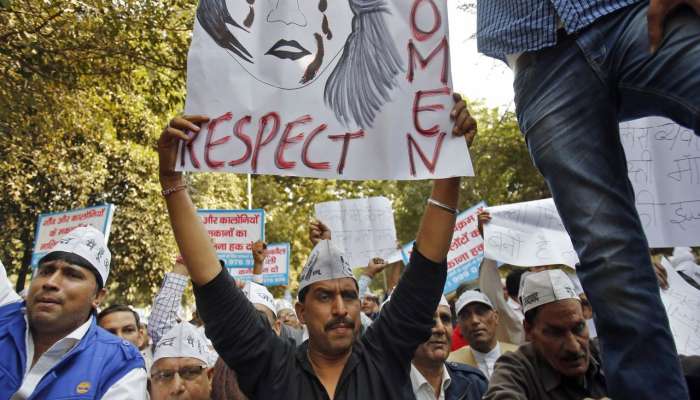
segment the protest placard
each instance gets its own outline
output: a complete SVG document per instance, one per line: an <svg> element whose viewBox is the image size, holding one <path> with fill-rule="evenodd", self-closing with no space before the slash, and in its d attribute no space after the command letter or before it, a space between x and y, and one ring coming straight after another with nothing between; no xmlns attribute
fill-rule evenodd
<svg viewBox="0 0 700 400"><path fill-rule="evenodd" d="M621 140L626 154L629 178L635 191L637 209L649 243L650 247L694 246L700 245L700 138L694 134L692 130L686 129L665 118L651 117L624 123L620 125Z"/></svg>
<svg viewBox="0 0 700 400"><path fill-rule="evenodd" d="M106 204L91 207L58 212L40 214L38 218L35 233L34 248L31 263L32 267L36 267L39 260L49 252L57 243L59 239L74 229L81 226L91 226L101 231L105 237L105 241L108 241L110 232L113 215L116 207L111 204Z"/></svg>
<svg viewBox="0 0 700 400"><path fill-rule="evenodd" d="M700 292L689 284L679 275L668 261L664 258L661 263L667 272L669 288L661 291L661 297L666 309L671 329L676 345L679 354L690 356L692 355L700 356L700 312Z"/></svg>
<svg viewBox="0 0 700 400"><path fill-rule="evenodd" d="M464 211L457 216L453 237L447 257L448 269L446 283L444 289L445 294L455 291L461 283L471 281L477 279L479 275L479 267L483 258L484 246L483 240L478 230L478 222L477 217L478 213L486 207L486 202L480 202L469 209ZM405 264L409 264L408 263L415 241L401 247Z"/></svg>
<svg viewBox="0 0 700 400"><path fill-rule="evenodd" d="M267 245L266 258L263 267L263 285L268 286L289 285L289 268L291 255L289 243L272 243ZM253 267L249 268L228 268L229 273L236 279L247 281L252 280L253 274Z"/></svg>
<svg viewBox="0 0 700 400"><path fill-rule="evenodd" d="M371 258L377 257L388 259L396 250L396 233L392 206L390 201L383 197L373 197L320 203L315 205L315 215L317 219L327 225L331 231L333 243L348 257L349 262L352 267L366 266Z"/></svg>
<svg viewBox="0 0 700 400"><path fill-rule="evenodd" d="M223 261L227 269L253 268L252 243L264 239L264 210L260 209L254 210L197 210L198 215L202 220L206 230L214 245L219 259Z"/></svg>
<svg viewBox="0 0 700 400"><path fill-rule="evenodd" d="M560 217L552 199L541 200L497 206L487 208L492 218L490 222L484 225L485 247L485 256L490 259L518 266L536 266L556 264L563 264L574 268L578 262L578 257L574 249L570 238L561 221Z"/></svg>
<svg viewBox="0 0 700 400"><path fill-rule="evenodd" d="M188 145L181 148L178 169L190 171L218 171L347 179L421 179L474 175L464 138L453 137L449 114L453 105L446 0L425 0L330 1L324 8L314 1L249 2L251 7L238 7L225 0L200 0L188 56L186 114L204 114L212 118Z"/></svg>

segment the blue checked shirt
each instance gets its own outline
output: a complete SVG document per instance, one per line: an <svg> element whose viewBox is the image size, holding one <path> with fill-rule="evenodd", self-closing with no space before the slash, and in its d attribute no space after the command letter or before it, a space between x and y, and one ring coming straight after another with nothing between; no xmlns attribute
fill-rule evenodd
<svg viewBox="0 0 700 400"><path fill-rule="evenodd" d="M639 2L641 0L480 0L477 4L477 44L480 52L492 57L504 60L506 55L538 50L555 45L559 21L568 34L577 32L604 16L629 5Z"/></svg>

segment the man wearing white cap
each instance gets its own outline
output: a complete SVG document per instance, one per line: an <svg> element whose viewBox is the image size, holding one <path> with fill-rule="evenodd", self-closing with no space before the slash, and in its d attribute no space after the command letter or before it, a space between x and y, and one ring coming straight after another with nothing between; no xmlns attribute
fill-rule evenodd
<svg viewBox="0 0 700 400"><path fill-rule="evenodd" d="M47 399L70 398L111 399L143 399L146 395L146 373L143 359L135 346L96 325L95 312L106 293L104 286L108 278L111 256L101 232L91 227L78 227L60 239L53 249L39 261L27 295L26 302L18 301L17 297L6 294L12 290L4 273L0 277L0 343L0 399Z"/></svg>
<svg viewBox="0 0 700 400"><path fill-rule="evenodd" d="M434 317L434 323L430 338L418 347L412 361L410 377L411 381L411 387L405 387L405 398L415 397L416 400L479 400L486 391L488 383L485 376L476 368L463 364L452 362L446 362L451 349L452 317L450 307L445 297L442 296Z"/></svg>
<svg viewBox="0 0 700 400"><path fill-rule="evenodd" d="M423 217L410 263L392 295L392 302L386 305L380 316L359 339L360 302L357 283L345 258L327 241L320 241L313 250L301 275L298 302L295 306L299 320L308 327L309 339L299 347L278 337L263 325L254 309L228 273L221 268L203 225L190 198L181 172L174 171L180 146L193 140L196 135L188 136L184 131L199 132L202 124L210 119L206 116L175 117L162 132L158 145L161 184L175 238L195 287L198 309L217 352L237 374L241 390L252 399L403 399L402 388L410 383L410 362L417 347L429 338L435 313L446 278L446 258L453 234L459 194L460 178L436 179ZM452 135L464 136L469 144L476 133L476 123L469 113L465 102L456 95L451 117L456 121Z"/></svg>
<svg viewBox="0 0 700 400"><path fill-rule="evenodd" d="M164 335L156 345L154 352L154 361L151 371L150 394L152 400L186 399L191 400L209 400L211 396L211 383L214 363L217 355L209 351L207 339L190 322L180 322Z"/></svg>
<svg viewBox="0 0 700 400"><path fill-rule="evenodd" d="M570 279L560 270L549 270L540 272L524 274L521 292L521 300L525 316L524 326L527 338L531 342L521 346L516 352L504 354L497 362L485 400L516 399L561 400L577 400L585 398L599 399L607 395L606 383L601 367L598 349L590 340L579 297Z"/></svg>
<svg viewBox="0 0 700 400"><path fill-rule="evenodd" d="M493 305L487 296L481 292L474 290L468 290L461 294L455 305L458 322L464 338L469 342L469 346L463 347L450 354L449 360L477 367L488 379L492 375L496 361L503 353L517 350L517 345L505 342L499 342L496 335L499 322L499 313L494 309Z"/></svg>

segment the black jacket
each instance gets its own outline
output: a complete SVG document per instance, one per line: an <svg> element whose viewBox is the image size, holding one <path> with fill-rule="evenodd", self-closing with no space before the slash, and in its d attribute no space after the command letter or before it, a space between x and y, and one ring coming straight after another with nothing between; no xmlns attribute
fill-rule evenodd
<svg viewBox="0 0 700 400"><path fill-rule="evenodd" d="M308 341L298 347L289 341L278 337L260 321L255 310L227 272L223 271L207 285L195 288L197 308L205 324L206 333L220 356L237 374L241 390L251 399L272 400L276 399L305 400L328 398L324 388L315 374L307 356ZM433 263L414 250L411 260L392 296L392 301L386 304L380 316L353 345L351 354L339 380L334 398L339 400L404 399L404 387L410 387L410 362L417 347L430 337L434 316L446 278L446 263Z"/></svg>

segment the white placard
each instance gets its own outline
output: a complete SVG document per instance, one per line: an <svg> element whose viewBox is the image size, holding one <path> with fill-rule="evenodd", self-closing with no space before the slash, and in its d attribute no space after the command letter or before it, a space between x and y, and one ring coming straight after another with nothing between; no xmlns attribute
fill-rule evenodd
<svg viewBox="0 0 700 400"><path fill-rule="evenodd" d="M667 119L658 117L651 117L620 124L621 139L627 158L628 173L636 194L636 204L650 247L696 246L700 244L700 138L691 131L680 126Z"/></svg>
<svg viewBox="0 0 700 400"><path fill-rule="evenodd" d="M178 168L190 171L217 171L346 179L422 179L474 175L464 139L453 137L449 114L453 105L446 0L305 1L258 1L250 4L232 0L200 0L188 60L186 114L206 114L212 119L187 147L183 146Z"/></svg>
<svg viewBox="0 0 700 400"><path fill-rule="evenodd" d="M661 291L661 297L667 312L671 329L676 345L678 353L684 355L700 355L700 291L690 285L677 273L669 262L664 258L661 263L667 271L669 288Z"/></svg>
<svg viewBox="0 0 700 400"><path fill-rule="evenodd" d="M315 209L316 218L328 226L331 231L333 243L349 257L349 262L352 267L366 266L371 258L377 257L388 259L397 251L396 233L392 206L390 201L384 197L367 198L327 202L316 204Z"/></svg>
<svg viewBox="0 0 700 400"><path fill-rule="evenodd" d="M541 200L491 207L487 208L493 220L484 225L485 245L485 257L491 259L514 265L528 267L555 264L562 264L574 267L578 262L578 258L568 234L565 229L552 199Z"/></svg>

